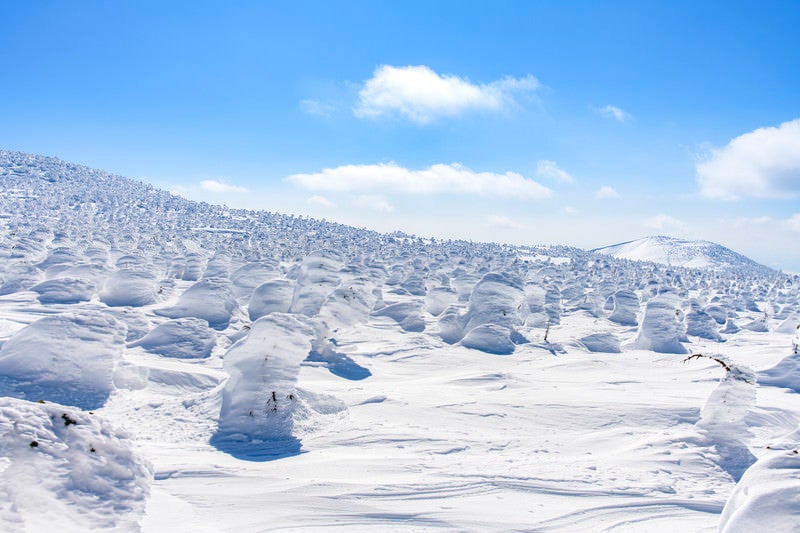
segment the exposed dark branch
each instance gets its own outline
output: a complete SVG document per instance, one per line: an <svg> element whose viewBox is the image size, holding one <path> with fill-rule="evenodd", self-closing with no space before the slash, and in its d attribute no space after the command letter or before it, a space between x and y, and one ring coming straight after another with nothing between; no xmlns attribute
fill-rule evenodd
<svg viewBox="0 0 800 533"><path fill-rule="evenodd" d="M731 372L732 370L730 366L724 361L718 358L697 353L699 354L694 354L685 358L682 362L685 363L693 359L698 358L706 358L711 359L715 361L721 365L727 372Z"/></svg>

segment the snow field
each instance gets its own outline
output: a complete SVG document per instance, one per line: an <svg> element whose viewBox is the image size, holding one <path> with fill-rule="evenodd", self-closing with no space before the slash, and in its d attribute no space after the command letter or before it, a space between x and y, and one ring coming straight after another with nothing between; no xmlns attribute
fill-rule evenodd
<svg viewBox="0 0 800 533"><path fill-rule="evenodd" d="M0 182L26 194L0 198L0 310L0 477L0 518L3 529L130 530L253 531L332 527L344 530L679 530L712 531L720 524L734 532L756 522L784 527L795 519L796 464L793 459L800 419L798 341L800 279L766 269L714 247L650 240L646 247L671 265L633 262L565 247L521 247L387 235L301 218L196 204L128 180L48 158L0 151ZM683 249L689 265L708 258L703 270L674 266Z"/></svg>

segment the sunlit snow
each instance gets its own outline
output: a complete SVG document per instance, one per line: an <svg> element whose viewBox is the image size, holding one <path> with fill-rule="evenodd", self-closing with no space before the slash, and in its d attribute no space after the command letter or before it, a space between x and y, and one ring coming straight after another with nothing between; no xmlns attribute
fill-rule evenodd
<svg viewBox="0 0 800 533"><path fill-rule="evenodd" d="M564 246L522 246L427 239L401 233L383 234L302 217L232 209L189 201L138 182L50 158L0 150L0 502L0 528L4 531L259 531L333 527L344 531L407 530L493 531L562 530L785 531L797 526L800 480L800 278L771 270L715 244L653 238L590 252Z"/></svg>

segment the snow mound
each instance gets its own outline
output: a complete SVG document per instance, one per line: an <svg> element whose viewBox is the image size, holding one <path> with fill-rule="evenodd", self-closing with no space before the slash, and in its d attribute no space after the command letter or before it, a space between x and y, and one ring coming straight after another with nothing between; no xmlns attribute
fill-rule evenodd
<svg viewBox="0 0 800 533"><path fill-rule="evenodd" d="M784 320L775 330L775 332L779 333L796 334L800 339L800 313L794 313Z"/></svg>
<svg viewBox="0 0 800 533"><path fill-rule="evenodd" d="M26 264L13 264L9 265L3 265L2 278L2 282L0 285L0 296L14 293L19 291L26 290L38 283L44 276L43 272L35 266Z"/></svg>
<svg viewBox="0 0 800 533"><path fill-rule="evenodd" d="M771 386L789 389L800 394L800 354L795 353L785 358L772 368L759 372L758 377L759 384L763 386ZM800 344L800 338L797 343Z"/></svg>
<svg viewBox="0 0 800 533"><path fill-rule="evenodd" d="M730 533L748 531L797 531L800 520L800 508L797 503L800 499L800 455L795 433L793 448L772 452L761 458L746 471L728 499L721 515L719 530L722 533Z"/></svg>
<svg viewBox="0 0 800 533"><path fill-rule="evenodd" d="M487 324L493 324L512 329L522 325L527 311L525 296L520 281L504 274L494 273L487 273L474 287L470 297L469 304L464 320L464 328L467 332L476 327Z"/></svg>
<svg viewBox="0 0 800 533"><path fill-rule="evenodd" d="M159 325L138 341L131 343L130 347L140 347L150 352L169 357L188 359L196 359L209 357L216 343L216 335L209 329L208 322L198 318L189 317L178 319L169 320Z"/></svg>
<svg viewBox="0 0 800 533"><path fill-rule="evenodd" d="M154 311L159 315L171 318L183 318L190 317L199 318L207 321L210 327L219 330L223 330L227 328L230 322L233 312L238 306L230 281L222 278L212 278L199 281L187 289L179 298L175 306L170 308Z"/></svg>
<svg viewBox="0 0 800 533"><path fill-rule="evenodd" d="M278 273L274 264L270 262L261 261L248 263L239 268L231 274L230 278L232 282L234 291L237 297L241 297L250 296L257 287L270 280L276 277Z"/></svg>
<svg viewBox="0 0 800 533"><path fill-rule="evenodd" d="M100 293L100 300L109 306L127 306L140 307L156 303L157 298L156 278L148 271L123 269L117 271L106 280Z"/></svg>
<svg viewBox="0 0 800 533"><path fill-rule="evenodd" d="M126 435L117 431L101 417L57 404L30 402L6 397L0 399L0 502L0 529L4 531L86 531L93 530L137 531L145 510L152 474L151 466L133 450Z"/></svg>
<svg viewBox="0 0 800 533"><path fill-rule="evenodd" d="M312 317L317 315L323 303L329 294L339 286L341 276L339 272L342 265L336 254L320 251L311 253L303 260L298 277L290 312L301 314Z"/></svg>
<svg viewBox="0 0 800 533"><path fill-rule="evenodd" d="M390 304L377 310L372 313L373 316L386 316L396 321L405 332L422 332L425 328L425 324L421 317L422 309L422 303L417 301L409 301L407 302L399 302Z"/></svg>
<svg viewBox="0 0 800 533"><path fill-rule="evenodd" d="M113 390L113 373L124 347L125 327L108 314L93 311L45 317L20 330L0 348L0 394L32 400L45 400L70 405L89 410L101 407Z"/></svg>
<svg viewBox="0 0 800 533"><path fill-rule="evenodd" d="M598 333L582 337L580 340L590 352L613 353L621 353L620 341L616 336L610 333Z"/></svg>
<svg viewBox="0 0 800 533"><path fill-rule="evenodd" d="M767 321L765 316L760 318L757 318L741 326L744 329L755 332L769 332Z"/></svg>
<svg viewBox="0 0 800 533"><path fill-rule="evenodd" d="M247 337L233 346L224 356L224 370L231 376L224 388L218 430L212 442L221 449L232 453L257 454L277 454L296 453L299 449L299 444L293 434L294 416L298 403L296 384L301 364L309 354L314 331L310 325L289 314L273 313L254 322ZM248 452L236 451L250 448Z"/></svg>
<svg viewBox="0 0 800 533"><path fill-rule="evenodd" d="M289 311L294 293L294 285L290 280L279 279L268 281L257 287L252 294L248 308L249 318L254 321L261 317L273 312L285 313Z"/></svg>
<svg viewBox="0 0 800 533"><path fill-rule="evenodd" d="M333 290L324 301L319 312L319 316L325 323L330 330L343 327L349 327L366 322L376 301L372 285L363 281L353 280Z"/></svg>
<svg viewBox="0 0 800 533"><path fill-rule="evenodd" d="M753 371L747 367L735 364L726 356L719 354L706 356L725 366L725 374L702 408L700 418L694 427L705 437L705 444L716 451L718 464L735 480L739 480L745 471L756 460L748 448L747 441L751 434L745 419L748 413L755 405L756 395L756 380Z"/></svg>
<svg viewBox="0 0 800 533"><path fill-rule="evenodd" d="M446 310L440 317L440 329L445 342L456 342L460 339L462 345L495 354L504 354L513 353L515 345L528 342L516 329L524 324L529 310L528 304L521 280L511 275L490 272L484 275L473 288L466 313L458 318L452 311Z"/></svg>
<svg viewBox="0 0 800 533"><path fill-rule="evenodd" d="M511 339L512 335L512 331L508 328L495 324L482 324L471 329L464 337L461 341L461 345L465 347L482 351L487 353L499 355L505 355L512 354L515 349L515 344Z"/></svg>
<svg viewBox="0 0 800 533"><path fill-rule="evenodd" d="M720 341L723 339L718 331L718 326L717 322L711 315L700 309L692 309L686 316L686 334L692 335L711 340Z"/></svg>
<svg viewBox="0 0 800 533"><path fill-rule="evenodd" d="M91 300L96 288L95 284L85 279L64 277L50 280L40 283L30 289L39 294L38 299L42 304L72 304Z"/></svg>
<svg viewBox="0 0 800 533"><path fill-rule="evenodd" d="M672 294L666 293L653 298L647 303L643 319L633 346L639 349L650 350L661 353L686 354L687 350L681 342L685 337L684 325L678 320L680 302L679 298Z"/></svg>
<svg viewBox="0 0 800 533"><path fill-rule="evenodd" d="M426 309L432 316L438 316L450 305L456 302L458 298L458 295L456 291L449 287L435 287L426 293L425 302Z"/></svg>
<svg viewBox="0 0 800 533"><path fill-rule="evenodd" d="M637 314L639 310L639 300L637 294L630 290L620 290L615 293L613 298L614 304L613 310L608 320L622 325L631 326L638 326Z"/></svg>

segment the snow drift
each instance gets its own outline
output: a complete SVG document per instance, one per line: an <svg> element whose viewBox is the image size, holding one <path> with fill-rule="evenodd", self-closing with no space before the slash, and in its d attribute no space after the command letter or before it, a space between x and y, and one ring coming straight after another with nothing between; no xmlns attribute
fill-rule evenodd
<svg viewBox="0 0 800 533"><path fill-rule="evenodd" d="M46 400L89 410L101 407L113 390L113 373L117 362L124 348L125 327L108 314L92 311L83 311L42 318L18 332L0 348L0 394L31 400Z"/></svg>

